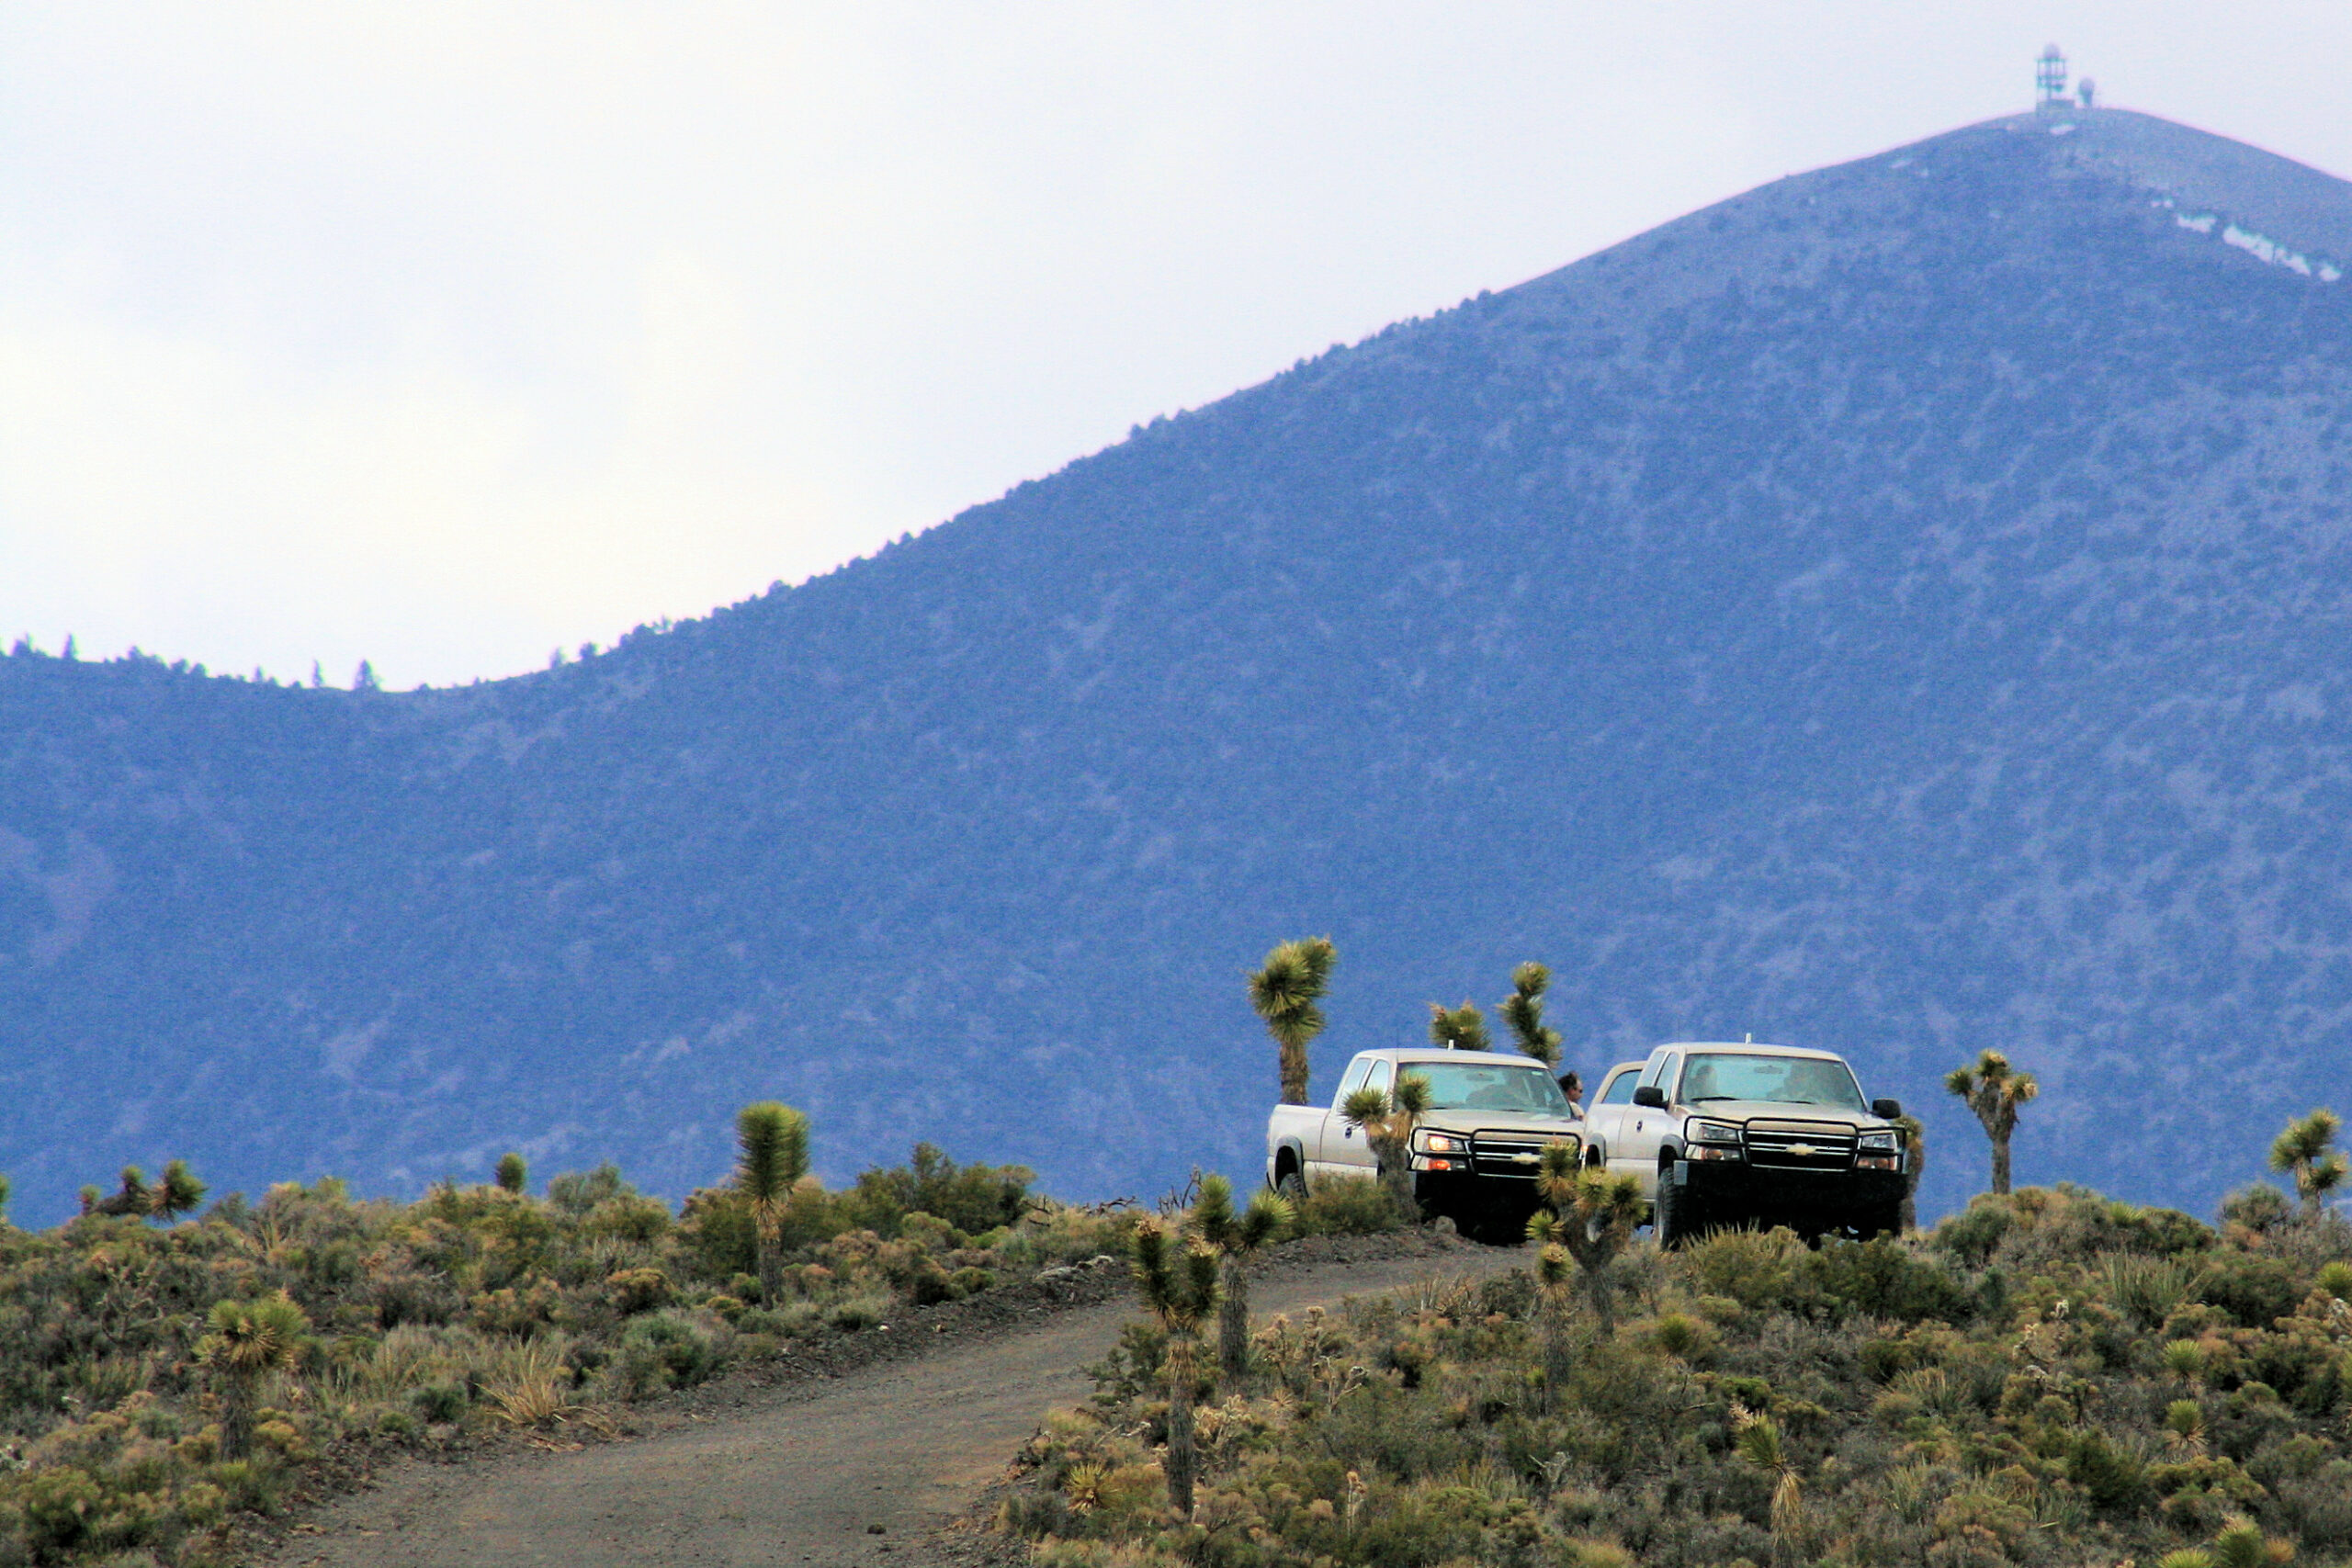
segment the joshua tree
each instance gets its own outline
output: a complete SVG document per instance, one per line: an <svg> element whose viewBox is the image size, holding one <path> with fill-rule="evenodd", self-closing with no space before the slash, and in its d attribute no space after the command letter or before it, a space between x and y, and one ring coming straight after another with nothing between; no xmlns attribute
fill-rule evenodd
<svg viewBox="0 0 2352 1568"><path fill-rule="evenodd" d="M125 1167L120 1174L118 1192L101 1199L97 1187L84 1187L80 1195L82 1213L118 1216L132 1215L174 1220L180 1214L191 1212L201 1203L208 1188L192 1174L184 1160L175 1159L168 1162L159 1181L151 1186L143 1171L137 1166Z"/></svg>
<svg viewBox="0 0 2352 1568"><path fill-rule="evenodd" d="M1967 1104L1984 1128L1991 1145L1992 1192L2007 1196L2011 1190L2010 1145L2019 1107L2038 1096L2039 1085L2030 1074L2014 1071L2004 1055L1989 1049L1983 1051L1975 1063L1953 1069L1944 1079L1946 1089Z"/></svg>
<svg viewBox="0 0 2352 1568"><path fill-rule="evenodd" d="M1398 1076L1393 1094L1368 1086L1351 1092L1339 1109L1344 1120L1362 1130L1377 1160L1380 1178L1388 1190L1400 1215L1408 1223L1419 1223L1419 1213L1410 1165L1411 1134L1430 1105L1430 1090L1426 1077L1408 1072Z"/></svg>
<svg viewBox="0 0 2352 1568"><path fill-rule="evenodd" d="M783 1210L796 1184L808 1173L808 1121L804 1113L773 1100L744 1106L738 1117L739 1164L736 1181L750 1208L754 1224L757 1262L763 1301L772 1304L781 1291L780 1224Z"/></svg>
<svg viewBox="0 0 2352 1568"><path fill-rule="evenodd" d="M1541 1207L1529 1222L1528 1235L1544 1247L1562 1246L1577 1265L1604 1337L1614 1337L1612 1264L1641 1220L1644 1205L1637 1179L1628 1174L1610 1175L1597 1169L1580 1169L1574 1151L1566 1142L1555 1141L1543 1149L1535 1186Z"/></svg>
<svg viewBox="0 0 2352 1568"><path fill-rule="evenodd" d="M0 1175L0 1226L6 1224L6 1212L10 1194L10 1184L6 1175Z"/></svg>
<svg viewBox="0 0 2352 1568"><path fill-rule="evenodd" d="M2305 1216L2319 1214L2329 1194L2342 1185L2347 1174L2347 1156L2332 1146L2342 1124L2339 1117L2329 1109L2320 1107L2302 1118L2291 1121L2274 1142L2268 1156L2272 1169L2291 1176Z"/></svg>
<svg viewBox="0 0 2352 1568"><path fill-rule="evenodd" d="M1547 966L1531 960L1517 966L1512 973L1513 993L1498 1004L1498 1012L1510 1031L1521 1052L1551 1066L1556 1066L1561 1054L1562 1035L1543 1023L1544 998L1550 977Z"/></svg>
<svg viewBox="0 0 2352 1568"><path fill-rule="evenodd" d="M1330 972L1336 962L1336 949L1329 938L1320 937L1286 942L1269 951L1262 968L1248 975L1250 1001L1278 1046L1282 1103L1307 1104L1309 1077L1307 1046L1327 1022L1317 1003L1326 993Z"/></svg>
<svg viewBox="0 0 2352 1568"><path fill-rule="evenodd" d="M1430 1036L1433 1043L1441 1047L1482 1052L1491 1049L1491 1039L1482 1014L1475 1004L1466 1000L1456 1009L1449 1010L1437 1003L1430 1003Z"/></svg>
<svg viewBox="0 0 2352 1568"><path fill-rule="evenodd" d="M1217 1253L1196 1239L1188 1243L1171 1236L1155 1217L1139 1220L1134 1234L1135 1270L1141 1298L1168 1336L1164 1362L1169 1392L1167 1459L1164 1467L1170 1504L1180 1516L1189 1520L1193 1506L1197 1461L1193 1407L1200 1324L1216 1303L1219 1269Z"/></svg>
<svg viewBox="0 0 2352 1568"><path fill-rule="evenodd" d="M1901 1134L1905 1151L1904 1183L1899 1224L1903 1231L1908 1233L1917 1229L1917 1194L1924 1174L1927 1152L1924 1123L1916 1116L1905 1114L1895 1119L1894 1124Z"/></svg>
<svg viewBox="0 0 2352 1568"><path fill-rule="evenodd" d="M524 1193L527 1187L527 1165L524 1156L517 1151L509 1151L499 1159L495 1170L495 1183L501 1190L516 1194Z"/></svg>
<svg viewBox="0 0 2352 1568"><path fill-rule="evenodd" d="M1261 1190L1238 1214L1233 1207L1230 1183L1220 1174L1203 1179L1199 1200L1192 1212L1191 1225L1195 1234L1220 1256L1218 1352L1221 1375L1229 1381L1241 1379L1247 1373L1249 1321L1245 1264L1249 1257L1285 1227L1293 1217L1291 1205L1274 1193Z"/></svg>
<svg viewBox="0 0 2352 1568"><path fill-rule="evenodd" d="M209 1314L210 1332L195 1346L198 1360L218 1371L223 1382L222 1459L235 1459L246 1450L260 1389L269 1376L291 1369L300 1359L311 1324L300 1307L282 1291L250 1302L226 1299L215 1303Z"/></svg>

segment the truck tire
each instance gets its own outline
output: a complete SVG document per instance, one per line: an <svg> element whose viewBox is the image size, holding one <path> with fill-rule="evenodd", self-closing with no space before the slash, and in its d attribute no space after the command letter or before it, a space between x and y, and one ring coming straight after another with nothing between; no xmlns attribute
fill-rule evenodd
<svg viewBox="0 0 2352 1568"><path fill-rule="evenodd" d="M1276 1195L1292 1205L1295 1210L1306 1201L1307 1190L1301 1173L1295 1168L1284 1170L1275 1187Z"/></svg>
<svg viewBox="0 0 2352 1568"><path fill-rule="evenodd" d="M1899 1201L1878 1207L1865 1213L1856 1227L1861 1240L1867 1241L1882 1235L1899 1238L1902 1234L1902 1207Z"/></svg>
<svg viewBox="0 0 2352 1568"><path fill-rule="evenodd" d="M1689 1199L1670 1179L1671 1167L1661 1167L1654 1206L1654 1237L1660 1249L1677 1248L1689 1239L1691 1228Z"/></svg>

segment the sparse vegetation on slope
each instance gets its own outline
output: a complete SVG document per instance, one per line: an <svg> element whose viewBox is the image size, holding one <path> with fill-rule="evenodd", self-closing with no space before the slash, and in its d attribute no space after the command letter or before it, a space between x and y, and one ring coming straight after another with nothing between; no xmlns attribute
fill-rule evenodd
<svg viewBox="0 0 2352 1568"><path fill-rule="evenodd" d="M1622 1318L1613 1338L1571 1303L1563 1269L1457 1284L1260 1327L1244 1378L1192 1366L1194 1506L1173 1513L1159 1466L1167 1420L1165 1337L1139 1325L1103 1368L1093 1404L1052 1418L1027 1455L1034 1473L1004 1506L1003 1525L1035 1540L1041 1564L1860 1564L2316 1563L2352 1560L2352 1229L2334 1215L2298 1215L2275 1188L2233 1196L2218 1226L2066 1187L1985 1196L1926 1236L1805 1247L1787 1232L1719 1234L1670 1254L1639 1243L1614 1261Z"/></svg>
<svg viewBox="0 0 2352 1568"><path fill-rule="evenodd" d="M119 1567L220 1562L233 1515L275 1510L308 1466L355 1446L437 1445L488 1429L608 1424L619 1407L801 1342L870 1327L903 1306L956 1299L1051 1267L1126 1248L1135 1212L1073 1210L1031 1195L1023 1168L958 1165L925 1145L908 1166L866 1171L851 1188L827 1191L793 1158L793 1113L767 1105L747 1111L744 1171L733 1184L695 1193L681 1213L632 1190L612 1167L555 1178L544 1198L525 1193L519 1158L492 1186L441 1186L415 1203L355 1201L338 1181L277 1187L256 1204L232 1195L198 1219L160 1228L152 1220L182 1211L193 1177L123 1183L136 1205L94 1197L86 1213L48 1233L0 1227L0 1565L106 1561Z"/></svg>

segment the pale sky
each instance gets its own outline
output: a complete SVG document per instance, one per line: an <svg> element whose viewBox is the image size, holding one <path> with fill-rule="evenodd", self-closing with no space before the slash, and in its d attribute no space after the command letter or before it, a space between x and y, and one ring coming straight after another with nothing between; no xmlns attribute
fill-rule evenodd
<svg viewBox="0 0 2352 1568"><path fill-rule="evenodd" d="M1894 3L1890 0L1389 4L1182 3L730 5L9 4L0 9L0 637L111 656L131 646L229 671L348 679L364 657L395 687L520 672L567 649L816 574L1119 439L1133 423L1212 400L1328 346L1515 283L1752 185L2029 107L2033 56L2056 40L2103 96L2352 175L2352 5L2327 3Z"/></svg>

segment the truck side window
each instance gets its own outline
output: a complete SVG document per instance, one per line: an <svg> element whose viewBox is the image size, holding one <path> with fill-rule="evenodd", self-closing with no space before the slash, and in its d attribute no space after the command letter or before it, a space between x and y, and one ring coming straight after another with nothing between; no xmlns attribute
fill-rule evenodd
<svg viewBox="0 0 2352 1568"><path fill-rule="evenodd" d="M1385 1061L1381 1061L1374 1064L1365 1086L1378 1090L1385 1094L1388 1091L1393 1072L1393 1064Z"/></svg>
<svg viewBox="0 0 2352 1568"><path fill-rule="evenodd" d="M1600 1101L1604 1104L1629 1104L1640 1078L1639 1071L1627 1071L1617 1076L1609 1085Z"/></svg>
<svg viewBox="0 0 2352 1568"><path fill-rule="evenodd" d="M1372 1057L1361 1055L1351 1063L1336 1092L1332 1104L1335 1109L1343 1104L1349 1094L1363 1084L1374 1065Z"/></svg>

